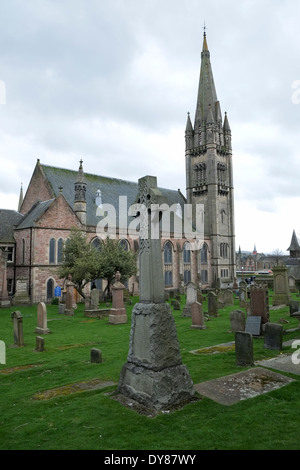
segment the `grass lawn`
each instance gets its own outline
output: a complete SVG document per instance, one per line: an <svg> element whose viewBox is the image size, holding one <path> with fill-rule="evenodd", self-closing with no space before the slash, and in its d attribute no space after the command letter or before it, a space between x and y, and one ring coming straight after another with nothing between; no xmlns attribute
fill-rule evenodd
<svg viewBox="0 0 300 470"><path fill-rule="evenodd" d="M58 305L47 305L49 334L45 336L45 352L35 352L36 340L37 306L0 309L0 339L6 344L6 364L0 364L0 450L215 450L258 450L299 449L300 401L300 376L282 373L295 379L292 383L274 391L227 406L219 404L207 398L203 398L176 411L159 414L153 418L138 414L133 410L122 405L111 397L118 384L120 371L127 358L131 320L132 305L127 306L128 323L124 325L109 325L107 317L99 320L85 317L83 304L79 304L73 317L58 314ZM230 330L229 312L239 306L235 298L235 307L226 307L219 311L219 316L206 322L207 330L190 329L191 319L181 316L185 301L182 295L181 300L182 311L173 310L183 362L188 368L192 379L195 384L246 369L235 366L235 351L226 351L216 354L205 354L193 355L190 351L234 340L234 334ZM24 347L13 347L13 325L10 313L19 309L23 315ZM286 346L281 352L264 349L263 339L254 338L254 360L270 358L282 353L296 351ZM288 306L277 310L270 310L270 320L277 323L281 317L289 321L283 324L284 330L300 326L298 320L290 319ZM72 394L72 384L92 380L99 379L108 383L104 389L78 391ZM91 364L90 353L92 347L101 349L103 357L102 364ZM284 341L300 337L300 331L284 334ZM49 399L45 391L67 386L62 390L53 392ZM139 300L134 296L133 304ZM273 296L270 291L270 305ZM204 301L204 311L208 308Z"/></svg>

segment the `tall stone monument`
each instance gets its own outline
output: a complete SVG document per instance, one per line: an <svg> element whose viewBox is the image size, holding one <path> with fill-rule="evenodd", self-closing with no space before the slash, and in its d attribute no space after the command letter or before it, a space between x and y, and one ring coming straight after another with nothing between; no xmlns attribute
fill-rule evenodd
<svg viewBox="0 0 300 470"><path fill-rule="evenodd" d="M73 275L69 274L67 279L66 286L66 300L65 309L64 313L67 315L74 315L74 288L75 284L72 281L72 276Z"/></svg>
<svg viewBox="0 0 300 470"><path fill-rule="evenodd" d="M126 310L124 304L124 292L125 286L120 282L121 276L120 272L118 270L115 276L115 281L112 287L112 307L109 314L109 323L114 324L121 324L127 322L127 317Z"/></svg>
<svg viewBox="0 0 300 470"><path fill-rule="evenodd" d="M139 180L139 193L137 210L140 214L139 257L140 301L133 309L128 358L121 371L118 389L120 394L136 401L152 409L159 410L186 403L192 399L195 393L192 380L186 367L182 362L175 324L169 305L164 300L164 289L161 245L159 225L159 205L164 202L155 177L147 176Z"/></svg>

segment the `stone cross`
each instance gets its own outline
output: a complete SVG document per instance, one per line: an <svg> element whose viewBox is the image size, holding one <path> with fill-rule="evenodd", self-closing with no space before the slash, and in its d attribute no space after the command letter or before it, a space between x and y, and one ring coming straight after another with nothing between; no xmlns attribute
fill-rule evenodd
<svg viewBox="0 0 300 470"><path fill-rule="evenodd" d="M157 409L165 409L190 401L194 395L193 383L186 367L182 363L175 322L169 304L164 302L164 289L162 263L162 255L159 225L159 211L158 204L163 202L161 194L157 186L155 177L147 176L139 180L139 208L143 215L140 220L140 244L139 267L140 289L140 302L135 305L132 314L129 350L127 360L122 369L118 387L119 393L136 401L149 408Z"/></svg>
<svg viewBox="0 0 300 470"><path fill-rule="evenodd" d="M160 215L158 206L166 201L157 187L156 177L147 176L139 180L139 189L138 204L140 220L140 241L139 254L140 302L153 303L157 303L164 302L164 294L163 273L161 247L160 233Z"/></svg>

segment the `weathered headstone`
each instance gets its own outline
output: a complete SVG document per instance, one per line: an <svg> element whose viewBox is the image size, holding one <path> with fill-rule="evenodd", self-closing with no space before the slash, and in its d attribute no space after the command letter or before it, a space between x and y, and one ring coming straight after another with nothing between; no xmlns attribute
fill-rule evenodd
<svg viewBox="0 0 300 470"><path fill-rule="evenodd" d="M44 350L44 338L39 336L37 336L36 339L36 351L39 352L43 352Z"/></svg>
<svg viewBox="0 0 300 470"><path fill-rule="evenodd" d="M243 332L235 332L235 343L236 365L239 366L251 366L254 364L253 355L253 339L251 333Z"/></svg>
<svg viewBox="0 0 300 470"><path fill-rule="evenodd" d="M23 318L21 312L17 311L16 311L11 314L13 322L14 332L14 345L19 347L24 346L23 326Z"/></svg>
<svg viewBox="0 0 300 470"><path fill-rule="evenodd" d="M224 298L223 296L225 306L229 306L234 305L233 293L232 289L228 288L229 289L224 289Z"/></svg>
<svg viewBox="0 0 300 470"><path fill-rule="evenodd" d="M247 284L243 279L239 284L239 304L241 308L245 308L247 303Z"/></svg>
<svg viewBox="0 0 300 470"><path fill-rule="evenodd" d="M281 350L282 348L283 330L283 326L279 324L269 322L265 325L264 338L264 347L268 349L277 350Z"/></svg>
<svg viewBox="0 0 300 470"><path fill-rule="evenodd" d="M100 294L100 290L96 288L92 288L94 289L91 289L90 300L90 306L89 308L93 310L93 309L97 309L99 308Z"/></svg>
<svg viewBox="0 0 300 470"><path fill-rule="evenodd" d="M245 331L245 327L246 323L245 314L243 311L239 310L235 310L230 312L230 327L231 331L235 332L240 331Z"/></svg>
<svg viewBox="0 0 300 470"><path fill-rule="evenodd" d="M96 348L92 348L91 351L91 363L102 363L102 351Z"/></svg>
<svg viewBox="0 0 300 470"><path fill-rule="evenodd" d="M203 313L202 304L198 302L195 302L191 304L191 313L192 323L191 328L196 329L206 329L206 327L204 323L204 318Z"/></svg>
<svg viewBox="0 0 300 470"><path fill-rule="evenodd" d="M69 273L68 278L66 284L66 301L64 313L67 315L74 315L74 284L72 281L72 277Z"/></svg>
<svg viewBox="0 0 300 470"><path fill-rule="evenodd" d="M218 297L215 292L211 291L209 291L207 296L208 302L208 314L211 316L218 316Z"/></svg>
<svg viewBox="0 0 300 470"><path fill-rule="evenodd" d="M250 316L260 316L263 325L269 321L269 306L268 289L265 284L255 284L250 286Z"/></svg>
<svg viewBox="0 0 300 470"><path fill-rule="evenodd" d="M116 279L112 287L112 307L110 311L109 318L109 323L114 324L122 324L127 322L127 317L126 310L124 304L124 291L125 287L120 281L121 275L118 270L114 278Z"/></svg>
<svg viewBox="0 0 300 470"><path fill-rule="evenodd" d="M48 334L50 331L48 327L47 326L47 310L46 306L44 302L40 302L37 307L37 325L36 330L35 330L37 334Z"/></svg>
<svg viewBox="0 0 300 470"><path fill-rule="evenodd" d="M273 298L273 306L280 305L288 305L290 301L290 291L288 281L287 270L287 266L276 266L272 268L273 276L274 291Z"/></svg>
<svg viewBox="0 0 300 470"><path fill-rule="evenodd" d="M164 202L155 177L147 176L139 180L139 192L136 209L140 216L140 229L139 236L140 240L139 267L140 295L140 302L135 305L132 314L132 320L129 349L127 360L121 371L118 389L120 394L135 400L151 409L167 409L173 406L186 403L192 399L194 395L193 383L186 367L182 362L174 319L169 304L164 302L164 289L159 222L160 210L159 206Z"/></svg>
<svg viewBox="0 0 300 470"><path fill-rule="evenodd" d="M191 304L197 301L197 289L194 283L190 282L188 282L186 286L186 302L182 315L183 316L187 317L186 316L190 317L191 315Z"/></svg>
<svg viewBox="0 0 300 470"><path fill-rule="evenodd" d="M299 301L294 300L290 300L289 304L289 308L290 314L291 315L294 313L299 311Z"/></svg>
<svg viewBox="0 0 300 470"><path fill-rule="evenodd" d="M16 283L16 291L13 298L13 305L22 305L29 304L30 302L30 298L28 294L28 279L24 277L17 278Z"/></svg>
<svg viewBox="0 0 300 470"><path fill-rule="evenodd" d="M261 320L262 322L261 316L247 316L245 330L245 332L250 333L254 336L259 336L261 333Z"/></svg>

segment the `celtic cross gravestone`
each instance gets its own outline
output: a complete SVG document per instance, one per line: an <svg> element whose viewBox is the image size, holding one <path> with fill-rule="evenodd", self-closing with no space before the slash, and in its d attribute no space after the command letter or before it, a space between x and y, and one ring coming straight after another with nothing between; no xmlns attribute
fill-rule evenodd
<svg viewBox="0 0 300 470"><path fill-rule="evenodd" d="M129 349L127 360L121 371L118 389L120 394L135 400L149 408L158 410L165 409L190 401L194 395L194 387L188 371L182 362L175 324L169 304L165 303L164 292L161 245L159 225L160 219L160 205L164 202L155 177L147 176L139 180L139 193L137 203L137 214L140 218L139 257L140 301L133 309Z"/></svg>

